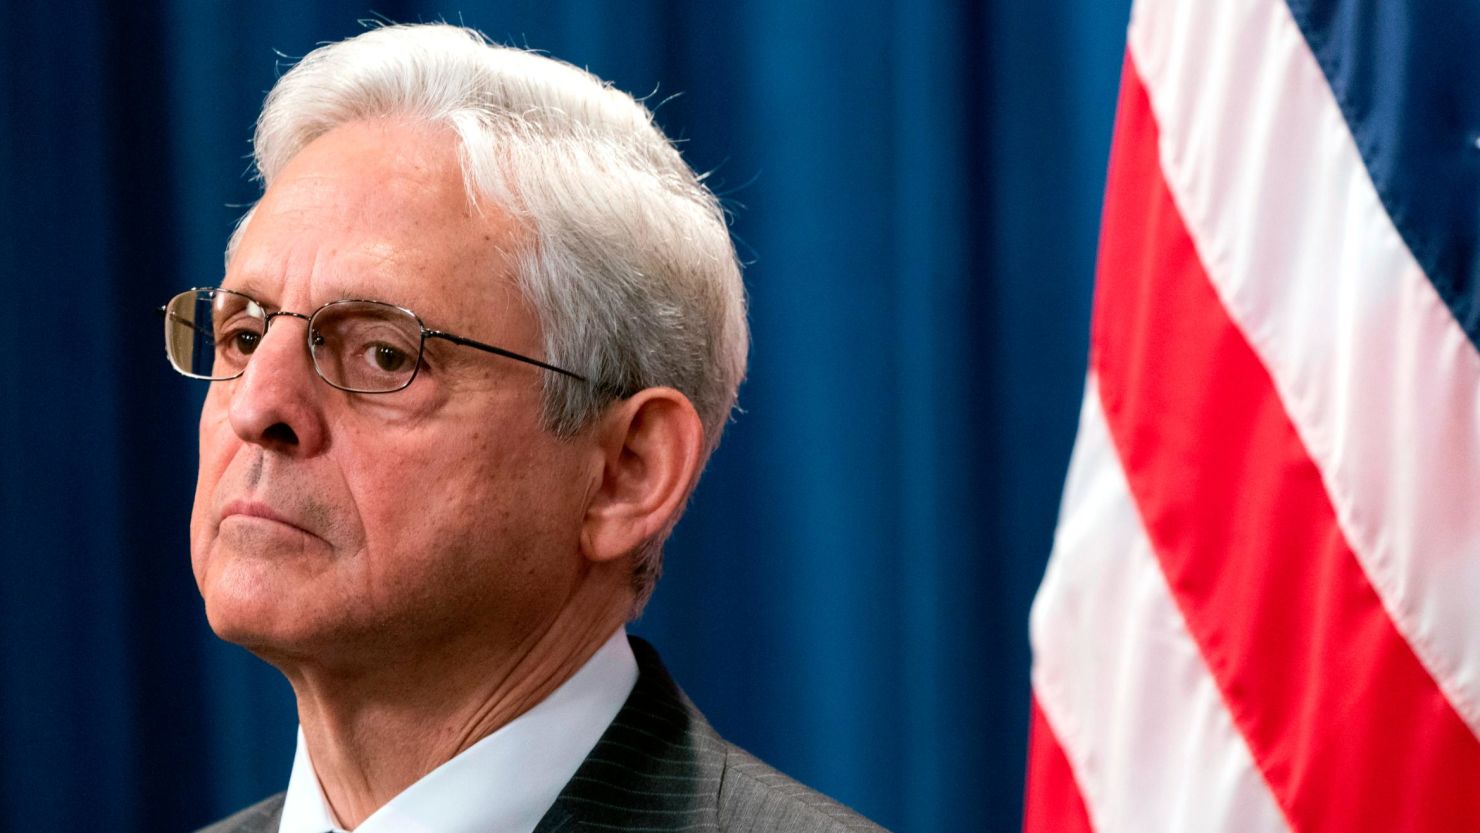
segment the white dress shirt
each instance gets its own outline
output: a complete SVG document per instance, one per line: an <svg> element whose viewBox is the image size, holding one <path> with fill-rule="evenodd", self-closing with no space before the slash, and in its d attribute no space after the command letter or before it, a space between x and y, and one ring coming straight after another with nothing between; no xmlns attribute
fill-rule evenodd
<svg viewBox="0 0 1480 833"><path fill-rule="evenodd" d="M637 681L638 669L624 630L620 628L579 671L537 705L412 784L354 829L358 833L531 833L612 722ZM299 727L296 754L285 799L279 833L323 833L344 830L333 822Z"/></svg>

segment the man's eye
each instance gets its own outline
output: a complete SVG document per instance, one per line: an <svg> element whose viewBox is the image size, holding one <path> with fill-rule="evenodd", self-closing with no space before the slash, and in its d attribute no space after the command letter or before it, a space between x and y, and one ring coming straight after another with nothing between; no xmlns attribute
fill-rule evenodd
<svg viewBox="0 0 1480 833"><path fill-rule="evenodd" d="M261 339L261 334L252 330L243 329L227 332L222 341L228 348L243 355L249 355L255 351Z"/></svg>
<svg viewBox="0 0 1480 833"><path fill-rule="evenodd" d="M391 373L405 370L411 364L411 358L408 354L389 345L382 343L370 345L366 350L366 358L377 369L383 372Z"/></svg>

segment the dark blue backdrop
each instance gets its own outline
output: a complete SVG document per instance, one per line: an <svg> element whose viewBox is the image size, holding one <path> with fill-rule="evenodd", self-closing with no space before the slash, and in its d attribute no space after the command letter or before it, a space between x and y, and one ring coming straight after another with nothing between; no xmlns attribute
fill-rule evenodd
<svg viewBox="0 0 1480 833"><path fill-rule="evenodd" d="M217 281L226 232L257 189L246 177L249 128L281 58L351 34L371 10L397 20L460 19L498 39L539 47L660 101L659 119L732 206L751 297L755 347L738 417L668 550L668 573L638 631L659 645L678 678L721 731L782 768L900 831L1013 829L1019 822L1028 699L1026 613L1046 558L1081 392L1094 245L1128 0L968 3L933 0L758 0L729 4L579 0L441 3L266 2L217 4L186 0L0 2L0 481L0 830L184 830L285 784L294 723L290 693L274 671L208 634L190 574L186 531L195 467L194 413L201 391L166 368L153 308L178 289Z"/></svg>

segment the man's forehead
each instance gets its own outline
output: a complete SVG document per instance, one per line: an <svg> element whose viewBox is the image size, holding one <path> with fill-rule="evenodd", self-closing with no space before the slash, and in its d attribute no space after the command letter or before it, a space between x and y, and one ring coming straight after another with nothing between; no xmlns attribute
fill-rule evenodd
<svg viewBox="0 0 1480 833"><path fill-rule="evenodd" d="M310 221L373 225L382 229L402 229L410 232L434 222L439 225L477 222L483 218L467 197L455 136L449 132L418 124L378 120L349 122L323 134L304 147L272 181L257 209Z"/></svg>
<svg viewBox="0 0 1480 833"><path fill-rule="evenodd" d="M467 198L454 138L447 132L405 123L354 122L331 131L308 145L276 178L248 221L230 263L226 285L257 296L270 305L360 297L424 307L471 293L491 301L507 301L512 284L508 278L517 225L509 215L490 206L475 209Z"/></svg>
<svg viewBox="0 0 1480 833"><path fill-rule="evenodd" d="M437 263L427 263L420 251L406 251L400 244L382 243L362 246L336 245L331 253L308 243L283 248L243 246L222 285L248 295L270 307L305 312L330 301L345 299L378 300L409 308L436 327L479 321L478 311L488 305L524 304L506 264L481 257L471 263L439 258Z"/></svg>

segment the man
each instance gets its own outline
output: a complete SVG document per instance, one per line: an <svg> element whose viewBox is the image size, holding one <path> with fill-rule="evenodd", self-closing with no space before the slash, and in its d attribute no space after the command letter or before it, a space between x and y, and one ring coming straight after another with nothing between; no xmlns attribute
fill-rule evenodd
<svg viewBox="0 0 1480 833"><path fill-rule="evenodd" d="M793 782L719 738L667 676L651 648L626 638L623 624L643 606L657 577L662 546L727 422L745 366L748 338L740 273L719 206L637 102L581 70L526 52L492 46L470 31L437 25L382 28L312 52L269 93L254 141L265 193L232 236L223 287L186 291L165 306L167 353L181 373L212 381L200 418L200 469L191 530L193 568L213 630L274 664L292 684L300 716L298 748L286 791L208 828L208 832L674 830L838 831L878 829L842 806Z"/></svg>

